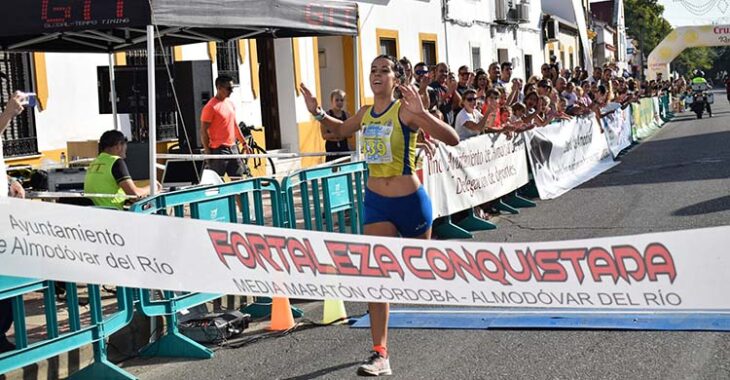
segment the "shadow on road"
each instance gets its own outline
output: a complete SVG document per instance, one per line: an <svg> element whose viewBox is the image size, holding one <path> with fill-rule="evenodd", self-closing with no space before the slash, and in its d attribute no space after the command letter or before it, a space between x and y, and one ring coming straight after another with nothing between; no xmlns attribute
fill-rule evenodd
<svg viewBox="0 0 730 380"><path fill-rule="evenodd" d="M693 216L706 214L730 210L730 195L729 195L694 204L677 210L672 213L673 216Z"/></svg>
<svg viewBox="0 0 730 380"><path fill-rule="evenodd" d="M349 362L351 363L346 363L326 368L313 372L293 377L287 378L284 380L309 380L314 379L332 372L351 367L361 364L361 362Z"/></svg>
<svg viewBox="0 0 730 380"><path fill-rule="evenodd" d="M730 131L718 132L647 141L643 143L635 150L621 159L622 163L604 174L581 186L585 188L597 188L601 187L674 182L702 181L706 180L730 178L730 152L727 148L730 144Z"/></svg>

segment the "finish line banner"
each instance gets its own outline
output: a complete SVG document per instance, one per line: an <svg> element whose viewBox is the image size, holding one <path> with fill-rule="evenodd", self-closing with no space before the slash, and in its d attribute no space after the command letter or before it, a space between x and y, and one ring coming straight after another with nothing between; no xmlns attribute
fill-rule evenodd
<svg viewBox="0 0 730 380"><path fill-rule="evenodd" d="M623 109L619 108L601 119L604 128L604 132L608 145L610 151L614 159L625 149L631 146L632 142L632 131L631 123L632 117L630 106Z"/></svg>
<svg viewBox="0 0 730 380"><path fill-rule="evenodd" d="M624 308L663 310L713 309L730 311L730 298L724 296L730 289L726 268L730 268L730 255L718 247L730 246L730 226L631 236L542 243L491 243L402 239L328 233L232 224L122 212L13 199L0 199L0 274L63 281L182 291L317 299L473 306L500 306L582 308Z"/></svg>
<svg viewBox="0 0 730 380"><path fill-rule="evenodd" d="M487 134L463 140L456 146L450 147L440 143L432 159L426 161L423 168L424 178L424 186L432 202L434 219L461 211L488 202L519 188L528 182L528 171L524 140L520 135L508 141L506 135L501 134Z"/></svg>
<svg viewBox="0 0 730 380"><path fill-rule="evenodd" d="M595 117L578 117L571 120L554 123L542 128L533 129L523 133L525 137L532 171L538 190L541 199L553 199L589 180L618 164L612 160L606 140L601 133L601 127Z"/></svg>

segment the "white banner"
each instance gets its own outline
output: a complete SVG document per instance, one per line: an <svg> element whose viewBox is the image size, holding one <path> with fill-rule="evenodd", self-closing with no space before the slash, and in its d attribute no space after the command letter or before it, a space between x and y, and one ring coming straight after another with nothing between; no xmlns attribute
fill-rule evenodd
<svg viewBox="0 0 730 380"><path fill-rule="evenodd" d="M528 180L528 171L524 140L520 135L510 140L503 134L486 134L460 141L459 145L452 147L440 144L433 158L424 163L423 172L424 186L432 201L434 219L468 209L495 199L526 184Z"/></svg>
<svg viewBox="0 0 730 380"><path fill-rule="evenodd" d="M474 306L498 306L584 308L618 308L664 310L699 309L730 310L730 280L727 275L730 259L722 247L730 246L730 226L631 236L542 243L499 243L420 240L326 233L204 221L138 214L14 199L0 199L0 274L62 281L184 291L318 299Z"/></svg>
<svg viewBox="0 0 730 380"><path fill-rule="evenodd" d="M524 133L526 140L532 171L541 199L553 199L585 182L616 165L612 159L605 139L601 134L601 128L595 117L578 117L571 120L554 123L542 128L533 129Z"/></svg>
<svg viewBox="0 0 730 380"><path fill-rule="evenodd" d="M623 109L619 108L601 119L604 129L604 134L613 157L616 158L621 151L632 145L631 113L630 106Z"/></svg>

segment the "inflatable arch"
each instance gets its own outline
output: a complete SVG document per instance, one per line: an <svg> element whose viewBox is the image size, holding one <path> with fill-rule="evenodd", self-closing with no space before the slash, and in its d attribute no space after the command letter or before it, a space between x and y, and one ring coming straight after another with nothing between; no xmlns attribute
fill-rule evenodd
<svg viewBox="0 0 730 380"><path fill-rule="evenodd" d="M663 78L669 78L670 63L686 48L697 47L724 46L730 46L730 25L707 25L703 26L688 26L675 28L664 40L662 40L648 56L648 79L655 79L659 73L663 74Z"/></svg>

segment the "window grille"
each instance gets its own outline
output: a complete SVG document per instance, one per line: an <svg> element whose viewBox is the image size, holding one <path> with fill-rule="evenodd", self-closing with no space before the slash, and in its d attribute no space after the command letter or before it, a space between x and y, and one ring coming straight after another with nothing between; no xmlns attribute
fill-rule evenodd
<svg viewBox="0 0 730 380"><path fill-rule="evenodd" d="M25 91L32 91L33 87L31 64L31 56L27 53L12 53L0 52L0 103L3 108L16 90ZM5 158L25 156L38 154L36 128L34 114L30 109L15 117L2 134L3 144L3 154Z"/></svg>
<svg viewBox="0 0 730 380"><path fill-rule="evenodd" d="M237 39L225 42L216 42L216 62L218 74L220 76L225 75L233 78L235 83L240 83L239 77L238 46Z"/></svg>

